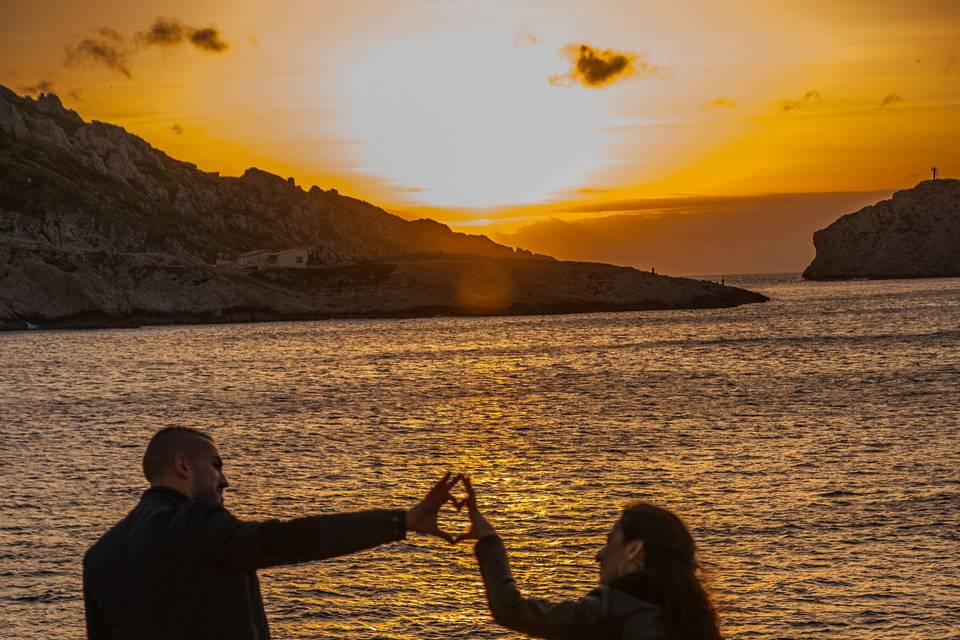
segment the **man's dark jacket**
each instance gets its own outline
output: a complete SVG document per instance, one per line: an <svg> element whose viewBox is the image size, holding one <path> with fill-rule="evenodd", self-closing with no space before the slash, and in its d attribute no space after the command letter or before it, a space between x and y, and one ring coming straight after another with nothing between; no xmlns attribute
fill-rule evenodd
<svg viewBox="0 0 960 640"><path fill-rule="evenodd" d="M192 500L172 489L156 487L146 490L137 506L87 551L83 563L83 584L88 639L95 640L149 640L196 639L267 640L269 632L256 573L257 569L343 555L405 537L405 512L381 510L300 518L288 521L243 522L214 501Z"/></svg>

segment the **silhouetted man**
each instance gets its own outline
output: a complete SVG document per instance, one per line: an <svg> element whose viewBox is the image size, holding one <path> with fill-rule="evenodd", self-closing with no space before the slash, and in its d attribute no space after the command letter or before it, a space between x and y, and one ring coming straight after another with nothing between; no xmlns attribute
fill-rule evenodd
<svg viewBox="0 0 960 640"><path fill-rule="evenodd" d="M343 555L404 538L408 531L430 534L452 541L452 537L437 527L437 514L444 501L454 501L449 492L460 477L444 476L418 505L407 511L374 510L342 514L310 516L287 521L243 522L223 507L223 490L228 486L220 456L210 436L188 428L166 428L157 433L148 444L143 460L143 471L151 485L136 507L88 550L83 560L83 586L88 638L97 640L215 638L235 640L267 640L269 632L255 570Z"/></svg>

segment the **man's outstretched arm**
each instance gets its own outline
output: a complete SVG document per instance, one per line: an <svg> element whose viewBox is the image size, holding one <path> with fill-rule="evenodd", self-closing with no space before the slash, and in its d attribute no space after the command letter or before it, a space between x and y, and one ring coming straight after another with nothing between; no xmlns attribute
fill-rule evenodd
<svg viewBox="0 0 960 640"><path fill-rule="evenodd" d="M410 510L376 510L304 517L286 521L274 520L258 523L242 522L220 506L196 504L191 510L190 527L196 540L213 559L233 568L254 569L324 559L348 554L404 538L407 531L420 532L452 541L452 536L437 527L437 513L444 502L453 501L449 491L461 478L448 474L436 483L424 499Z"/></svg>
<svg viewBox="0 0 960 640"><path fill-rule="evenodd" d="M393 541L404 539L406 535L405 512L401 510L371 510L358 512L311 516L285 521L273 520L261 524L257 543L267 563L259 567L299 563L345 555Z"/></svg>

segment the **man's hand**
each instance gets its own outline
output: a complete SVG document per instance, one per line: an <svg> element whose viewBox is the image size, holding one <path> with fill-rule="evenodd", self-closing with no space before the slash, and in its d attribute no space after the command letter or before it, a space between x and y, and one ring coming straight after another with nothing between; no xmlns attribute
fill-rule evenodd
<svg viewBox="0 0 960 640"><path fill-rule="evenodd" d="M454 544L467 539L478 539L496 533L494 528L479 510L476 499L476 494L469 477L463 477L463 483L467 491L467 497L465 501L468 508L471 524L471 528L465 533L456 536L453 540Z"/></svg>
<svg viewBox="0 0 960 640"><path fill-rule="evenodd" d="M445 476L436 483L423 500L406 513L406 530L436 536L453 543L455 537L439 528L437 521L437 517L440 509L444 503L450 501L458 510L460 506L450 493L450 489L454 487L462 478L462 473L452 477L452 473L448 472Z"/></svg>

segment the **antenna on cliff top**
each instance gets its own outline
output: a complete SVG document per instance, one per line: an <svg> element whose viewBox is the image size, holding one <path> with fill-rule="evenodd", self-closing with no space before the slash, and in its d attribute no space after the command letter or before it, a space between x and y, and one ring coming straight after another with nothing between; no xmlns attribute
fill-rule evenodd
<svg viewBox="0 0 960 640"><path fill-rule="evenodd" d="M938 170L936 167L932 167L932 170L933 180L936 180L937 178Z"/></svg>

